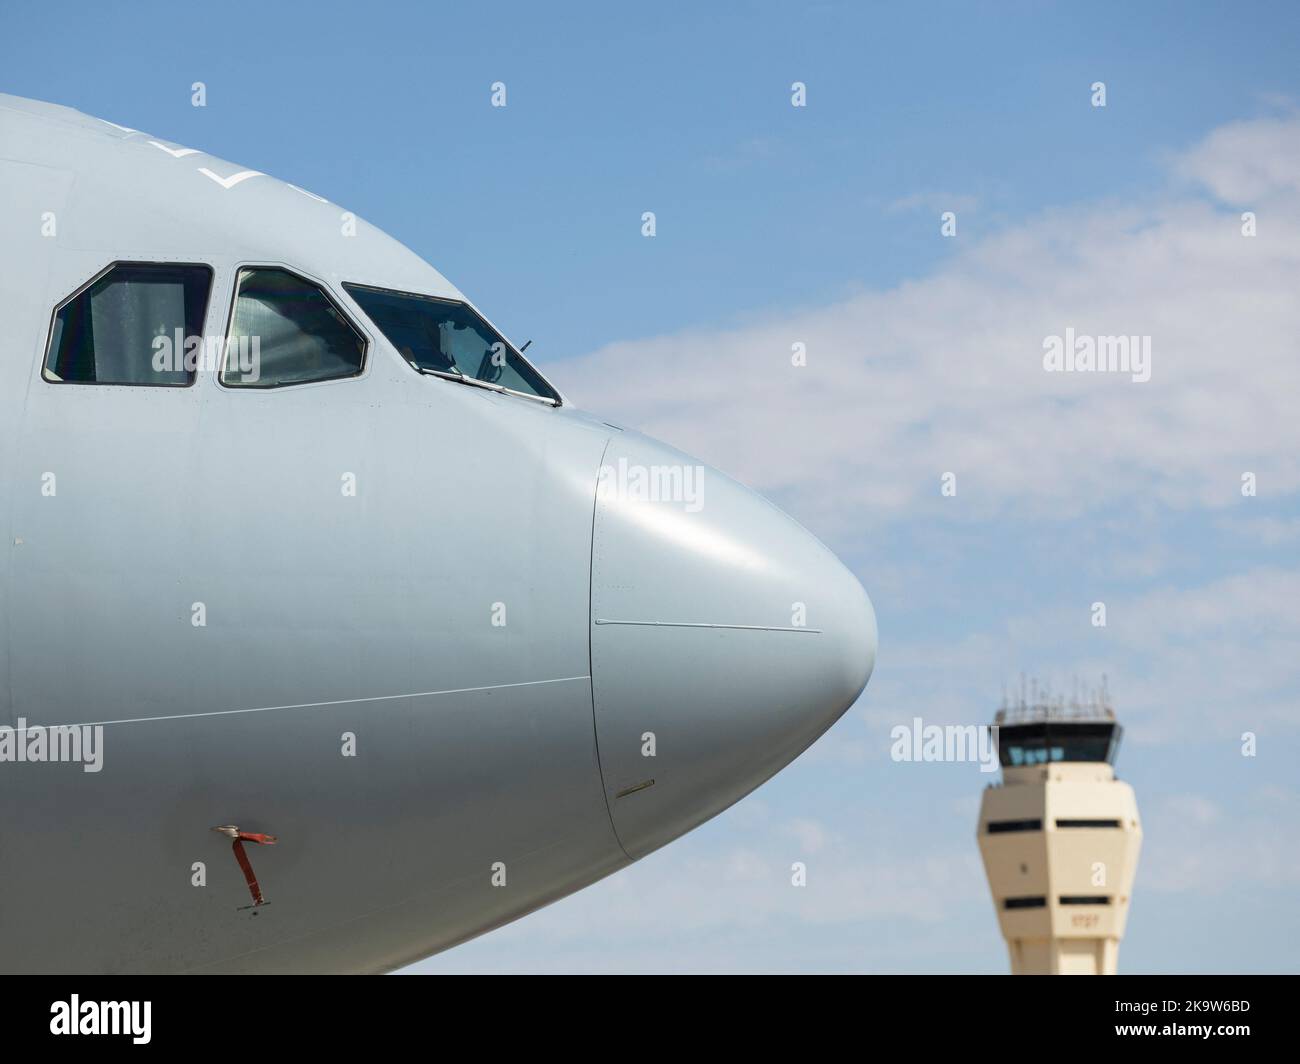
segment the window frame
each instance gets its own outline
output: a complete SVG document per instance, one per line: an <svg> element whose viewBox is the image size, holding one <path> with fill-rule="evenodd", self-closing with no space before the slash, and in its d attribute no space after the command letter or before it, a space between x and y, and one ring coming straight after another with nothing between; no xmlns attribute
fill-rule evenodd
<svg viewBox="0 0 1300 1064"><path fill-rule="evenodd" d="M213 292L216 286L216 272L212 264L198 261L149 259L145 260L115 259L101 269L67 296L56 302L50 316L46 340L39 364L39 378L48 385L65 386L165 389L170 390L183 390L193 388L199 376L198 367L188 373L187 381L183 384L148 383L109 381L64 380L49 376L48 364L52 351L53 338L59 313L114 270L121 266L150 267L188 267L206 270L208 279L201 317L200 330L205 326L212 307Z"/></svg>
<svg viewBox="0 0 1300 1064"><path fill-rule="evenodd" d="M563 407L564 401L560 390L469 300L409 291L360 282L340 281L340 287L364 315L364 309L352 296L350 289L355 288L463 307L469 310L488 326L511 351L525 365L554 393L554 397L531 394L466 375L419 367L399 352L397 354L401 362L420 376L434 376L498 393L515 396L555 408ZM391 348L395 346L376 322L372 323Z"/></svg>
<svg viewBox="0 0 1300 1064"><path fill-rule="evenodd" d="M371 355L374 345L374 338L339 301L329 283L287 263L267 261L246 261L233 265L229 306L222 338L222 354L214 373L218 387L230 392L268 392L292 388L320 386L358 380L368 375L372 360ZM273 384L229 384L223 379L230 338L240 291L240 280L244 272L257 269L277 270L319 289L343 320L363 342L362 360L357 372L345 375Z"/></svg>

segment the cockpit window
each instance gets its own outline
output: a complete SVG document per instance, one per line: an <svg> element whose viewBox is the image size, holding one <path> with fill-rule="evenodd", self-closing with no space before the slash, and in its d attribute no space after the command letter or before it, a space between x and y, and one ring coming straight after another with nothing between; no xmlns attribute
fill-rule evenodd
<svg viewBox="0 0 1300 1064"><path fill-rule="evenodd" d="M363 370L366 342L321 287L280 268L256 267L241 269L221 380L225 386L268 388L358 376Z"/></svg>
<svg viewBox="0 0 1300 1064"><path fill-rule="evenodd" d="M400 354L422 371L476 382L556 403L560 396L538 372L469 306L461 302L347 283L343 286Z"/></svg>
<svg viewBox="0 0 1300 1064"><path fill-rule="evenodd" d="M116 263L60 305L55 313L43 375L51 383L184 387L193 382L212 270L204 265L149 263Z"/></svg>

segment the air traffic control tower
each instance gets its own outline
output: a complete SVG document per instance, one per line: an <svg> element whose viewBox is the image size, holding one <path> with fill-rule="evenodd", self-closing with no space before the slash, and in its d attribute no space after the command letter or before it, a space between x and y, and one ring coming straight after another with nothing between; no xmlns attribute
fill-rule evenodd
<svg viewBox="0 0 1300 1064"><path fill-rule="evenodd" d="M1115 778L1113 765L1122 732L1104 690L1086 702L1023 697L996 713L1002 781L986 788L979 813L978 841L1002 934L1007 942L1013 974L1115 974L1141 842L1141 829L1133 788Z"/></svg>

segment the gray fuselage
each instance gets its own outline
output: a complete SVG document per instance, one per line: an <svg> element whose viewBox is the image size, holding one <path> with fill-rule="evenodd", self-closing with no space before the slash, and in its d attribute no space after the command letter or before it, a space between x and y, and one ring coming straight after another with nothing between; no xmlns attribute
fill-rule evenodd
<svg viewBox="0 0 1300 1064"><path fill-rule="evenodd" d="M53 725L101 725L101 764L0 759L0 968L13 972L387 971L502 924L603 877L717 814L790 762L854 703L875 663L875 617L859 583L818 541L755 493L670 448L572 409L416 372L342 287L346 282L463 301L465 297L408 249L333 204L269 177L66 109L0 95L0 574L0 719L18 743ZM213 272L202 331L225 337L240 267L277 265L321 286L366 340L365 368L352 378L263 390L230 388L206 368L185 388L53 383L42 375L56 307L113 263L205 263ZM276 845L245 847L268 905L255 906L221 824L276 835ZM637 476L690 479L691 497L649 497Z"/></svg>

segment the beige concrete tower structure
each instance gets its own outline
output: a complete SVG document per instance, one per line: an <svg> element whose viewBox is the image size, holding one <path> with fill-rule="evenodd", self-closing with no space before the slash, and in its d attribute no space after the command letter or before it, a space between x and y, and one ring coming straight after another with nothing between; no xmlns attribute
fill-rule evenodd
<svg viewBox="0 0 1300 1064"><path fill-rule="evenodd" d="M1013 974L1115 974L1141 843L1141 829L1133 788L1116 778L1113 767L1121 732L1104 690L1088 702L1022 699L996 713L1002 780L984 790L977 837L1002 933L1006 940Z"/></svg>

